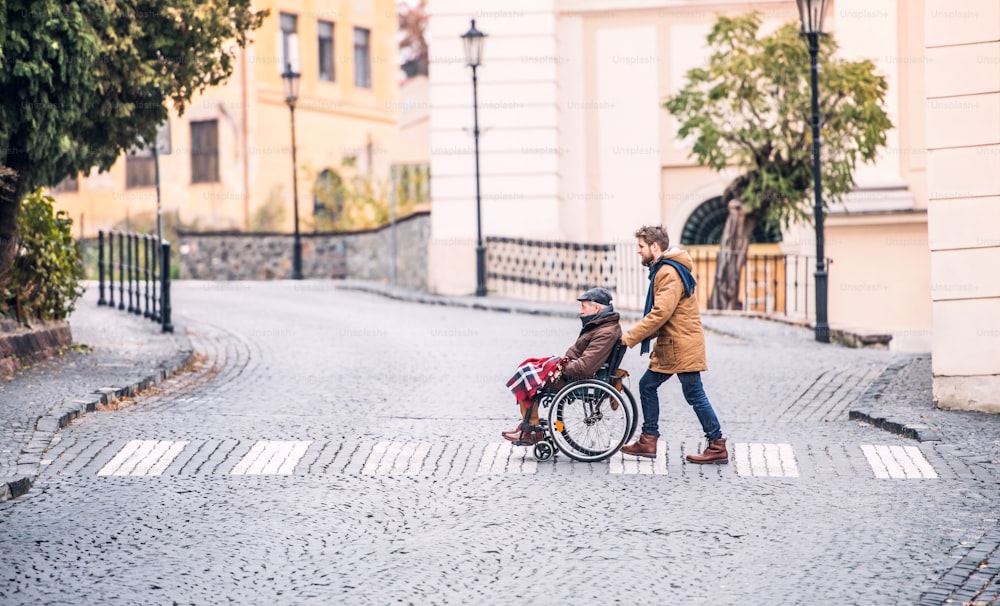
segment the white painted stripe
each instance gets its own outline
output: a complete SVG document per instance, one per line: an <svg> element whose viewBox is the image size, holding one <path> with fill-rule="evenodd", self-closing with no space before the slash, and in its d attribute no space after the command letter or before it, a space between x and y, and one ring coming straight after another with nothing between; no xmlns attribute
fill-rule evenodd
<svg viewBox="0 0 1000 606"><path fill-rule="evenodd" d="M499 449L504 443L489 443L484 450L477 471L477 475L482 475L491 473L492 465Z"/></svg>
<svg viewBox="0 0 1000 606"><path fill-rule="evenodd" d="M735 466L738 475L742 477L754 475L750 464L750 451L749 444L745 443L736 443L733 452Z"/></svg>
<svg viewBox="0 0 1000 606"><path fill-rule="evenodd" d="M125 446L120 449L116 455L97 472L98 476L110 475L119 469L122 464L131 457L134 452L141 446L143 440L131 440Z"/></svg>
<svg viewBox="0 0 1000 606"><path fill-rule="evenodd" d="M266 443L263 441L257 441L245 455L241 459L233 469L230 475L245 475L248 469L266 448Z"/></svg>
<svg viewBox="0 0 1000 606"><path fill-rule="evenodd" d="M146 475L147 472L170 447L170 442L166 441L153 441L153 446L146 455L136 462L136 465L128 475L132 475L141 476ZM124 474L115 474L118 475L126 475Z"/></svg>
<svg viewBox="0 0 1000 606"><path fill-rule="evenodd" d="M879 456L875 446L866 444L860 446L876 478L884 479L890 477L889 472Z"/></svg>
<svg viewBox="0 0 1000 606"><path fill-rule="evenodd" d="M388 447L385 454L376 471L377 474L385 474L389 472L403 447L404 443L400 442L391 442Z"/></svg>
<svg viewBox="0 0 1000 606"><path fill-rule="evenodd" d="M312 441L298 441L293 443L288 455L278 469L276 474L283 475L291 475L294 471L295 467L305 454Z"/></svg>
<svg viewBox="0 0 1000 606"><path fill-rule="evenodd" d="M892 455L891 449L885 445L877 445L875 448L877 454L887 469L890 477L892 478L899 479L906 478L906 473Z"/></svg>
<svg viewBox="0 0 1000 606"><path fill-rule="evenodd" d="M244 455L231 472L232 475L290 475L307 450L312 441L270 441L262 440L255 443L253 447Z"/></svg>
<svg viewBox="0 0 1000 606"><path fill-rule="evenodd" d="M666 460L666 440L658 440L656 458L637 457L619 452L609 458L609 473L616 475L667 475Z"/></svg>
<svg viewBox="0 0 1000 606"><path fill-rule="evenodd" d="M927 460L921 451L915 446L906 446L904 448L911 458L915 466L920 470L922 477L931 479L938 478L938 475L934 469Z"/></svg>
<svg viewBox="0 0 1000 606"><path fill-rule="evenodd" d="M766 461L764 453L764 445L759 443L750 443L750 465L752 470L753 476L767 476L767 470Z"/></svg>
<svg viewBox="0 0 1000 606"><path fill-rule="evenodd" d="M785 443L735 443L731 457L735 464L737 475L743 477L799 477L800 474L792 445Z"/></svg>
<svg viewBox="0 0 1000 606"><path fill-rule="evenodd" d="M370 453L361 471L362 474L369 475L373 474L378 467L384 454L391 442L383 441L375 444Z"/></svg>
<svg viewBox="0 0 1000 606"><path fill-rule="evenodd" d="M189 443L188 441L172 441L167 451L146 473L147 476L160 476Z"/></svg>
<svg viewBox="0 0 1000 606"><path fill-rule="evenodd" d="M113 474L117 476L130 475L137 465L155 448L157 441L153 440L143 440L135 451Z"/></svg>
<svg viewBox="0 0 1000 606"><path fill-rule="evenodd" d="M893 458L897 461L904 472L904 477L909 478L923 478L919 469L914 463L904 447L897 445L891 445L888 448Z"/></svg>
<svg viewBox="0 0 1000 606"><path fill-rule="evenodd" d="M767 475L770 477L779 477L783 476L778 447L776 444L766 443L764 447L765 464L767 471Z"/></svg>
<svg viewBox="0 0 1000 606"><path fill-rule="evenodd" d="M392 474L402 474L409 466L410 461L416 449L416 443L408 442L403 444L401 449L389 472Z"/></svg>
<svg viewBox="0 0 1000 606"><path fill-rule="evenodd" d="M409 465L405 471L405 475L416 475L422 472L424 463L431 448L431 443L417 443L416 449L411 457Z"/></svg>
<svg viewBox="0 0 1000 606"><path fill-rule="evenodd" d="M778 444L779 454L784 477L799 477L800 475L793 449L790 444L783 444Z"/></svg>

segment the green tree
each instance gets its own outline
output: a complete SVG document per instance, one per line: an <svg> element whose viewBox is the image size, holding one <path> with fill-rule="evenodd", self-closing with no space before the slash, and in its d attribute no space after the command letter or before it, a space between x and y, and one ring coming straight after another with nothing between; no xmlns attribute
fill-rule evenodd
<svg viewBox="0 0 1000 606"><path fill-rule="evenodd" d="M810 63L808 48L796 25L788 24L765 36L759 36L760 16L753 13L744 16L719 18L707 39L711 53L707 66L688 70L684 88L663 105L680 122L678 137L693 139L692 154L699 163L719 171L735 167L740 173L726 186L723 198L728 204L728 214L720 246L715 283L708 307L716 309L738 309L739 277L745 265L750 236L757 225L784 226L811 218L812 158ZM872 162L892 125L883 107L888 85L871 61L847 61L834 57L837 45L831 36L822 36L818 58L823 200L827 206L855 188L853 173L859 161Z"/></svg>
<svg viewBox="0 0 1000 606"><path fill-rule="evenodd" d="M195 93L224 81L232 74L236 49L249 43L249 34L259 27L267 11L252 12L249 0L0 0L0 221L0 289L9 278L15 247L14 235L22 196L38 187L54 185L70 174L109 169L122 152L141 140L153 140L158 126L168 117L168 102L181 114Z"/></svg>

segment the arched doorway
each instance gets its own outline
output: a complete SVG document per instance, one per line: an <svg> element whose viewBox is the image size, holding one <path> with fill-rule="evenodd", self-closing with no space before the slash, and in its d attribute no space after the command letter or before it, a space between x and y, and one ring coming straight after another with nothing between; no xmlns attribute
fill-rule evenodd
<svg viewBox="0 0 1000 606"><path fill-rule="evenodd" d="M719 245L728 213L727 205L719 195L704 202L695 209L688 218L682 232L681 241L682 245ZM766 230L763 226L758 225L751 236L750 243L781 243L781 232L779 226L772 226Z"/></svg>

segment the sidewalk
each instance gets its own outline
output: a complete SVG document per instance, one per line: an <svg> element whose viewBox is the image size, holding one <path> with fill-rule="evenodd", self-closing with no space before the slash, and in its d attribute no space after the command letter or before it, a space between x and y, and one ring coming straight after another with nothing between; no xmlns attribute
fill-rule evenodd
<svg viewBox="0 0 1000 606"><path fill-rule="evenodd" d="M69 320L75 348L21 370L10 381L0 381L0 469L0 501L18 497L30 489L38 473L43 455L57 431L78 416L156 385L192 362L194 357L191 346L181 327L175 326L175 334L162 334L160 325L142 317L96 305L96 286L88 283L88 290L78 302Z"/></svg>

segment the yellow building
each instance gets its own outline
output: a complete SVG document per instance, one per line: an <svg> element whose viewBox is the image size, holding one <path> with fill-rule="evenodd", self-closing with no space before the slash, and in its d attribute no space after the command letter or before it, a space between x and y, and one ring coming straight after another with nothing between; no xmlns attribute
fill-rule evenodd
<svg viewBox="0 0 1000 606"><path fill-rule="evenodd" d="M346 178L353 174L370 174L376 179L387 179L398 130L397 20L394 0L266 0L254 3L254 10L270 9L270 14L247 48L237 54L233 76L225 84L197 95L181 117L173 112L162 137L169 140L169 154L159 156L162 210L165 215L179 216L181 223L201 229L269 229L291 231L293 223L293 188L291 115L281 75L288 63L301 74L295 120L299 216L302 230L310 229L314 212L313 189L327 169ZM90 236L130 218L134 224L152 225L156 218L155 170L150 152L122 157L109 172L64 181L53 190L59 207L69 212L81 234Z"/></svg>

